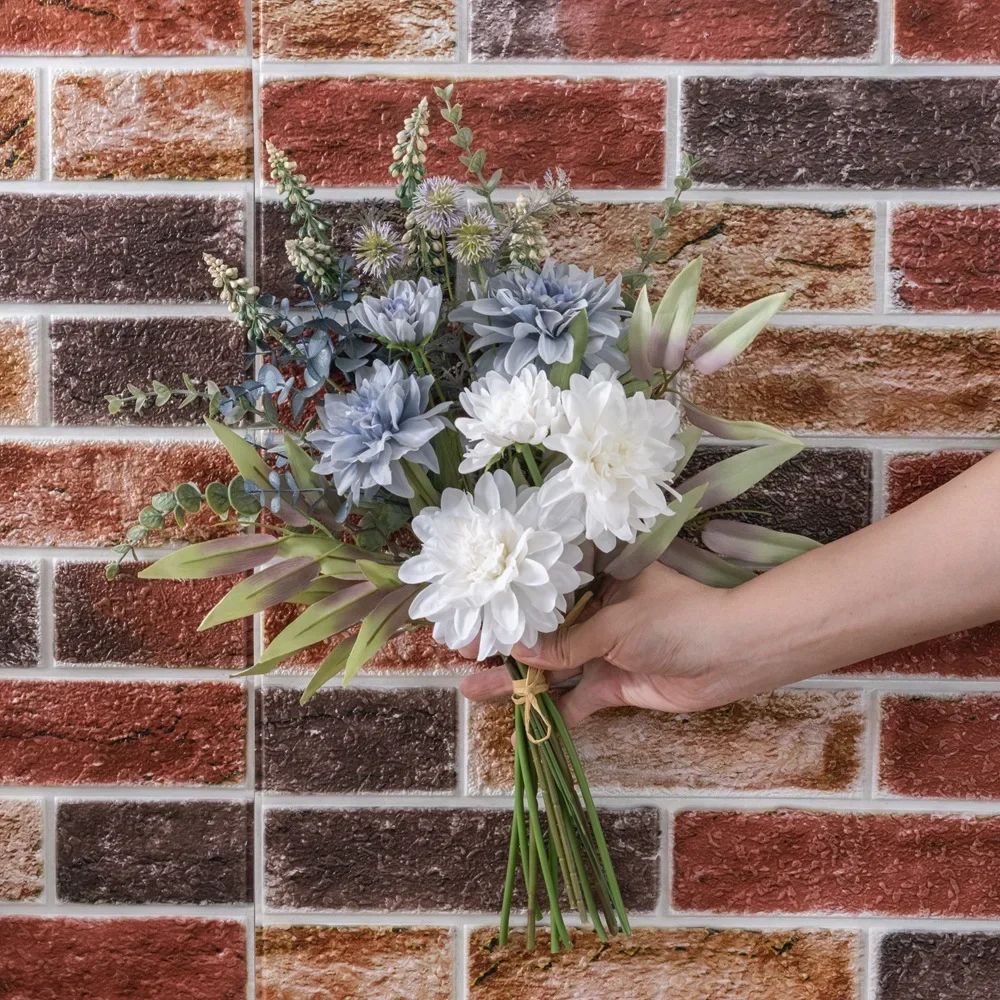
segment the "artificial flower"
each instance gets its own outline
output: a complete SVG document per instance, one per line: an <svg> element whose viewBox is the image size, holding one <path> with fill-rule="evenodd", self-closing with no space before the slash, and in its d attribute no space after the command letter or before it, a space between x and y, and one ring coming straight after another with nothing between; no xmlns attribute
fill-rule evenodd
<svg viewBox="0 0 1000 1000"><path fill-rule="evenodd" d="M374 221L364 224L354 236L353 251L358 264L362 271L369 276L380 280L384 278L395 268L403 265L407 258L407 252L400 234L393 225L385 221Z"/></svg>
<svg viewBox="0 0 1000 1000"><path fill-rule="evenodd" d="M461 263L470 266L476 266L490 259L497 251L500 244L497 221L489 211L478 207L470 212L455 226L447 243L449 252Z"/></svg>
<svg viewBox="0 0 1000 1000"><path fill-rule="evenodd" d="M464 193L462 188L454 179L447 177L439 176L425 179L417 187L414 193L412 215L413 219L431 235L440 236L449 232L460 223L464 215Z"/></svg>
<svg viewBox="0 0 1000 1000"><path fill-rule="evenodd" d="M402 345L421 345L432 336L436 328L442 302L442 288L422 276L417 282L410 280L398 280L390 286L385 296L379 297L367 296L355 309L355 316L368 330L389 342Z"/></svg>

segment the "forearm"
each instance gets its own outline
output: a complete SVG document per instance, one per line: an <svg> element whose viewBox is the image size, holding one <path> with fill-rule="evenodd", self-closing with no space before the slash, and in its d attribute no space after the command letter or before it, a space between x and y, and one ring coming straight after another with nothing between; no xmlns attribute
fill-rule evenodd
<svg viewBox="0 0 1000 1000"><path fill-rule="evenodd" d="M917 502L859 532L804 555L730 592L733 656L740 668L753 673L753 686L760 691L854 663L874 655L957 630L1000 619L1000 454L993 455Z"/></svg>

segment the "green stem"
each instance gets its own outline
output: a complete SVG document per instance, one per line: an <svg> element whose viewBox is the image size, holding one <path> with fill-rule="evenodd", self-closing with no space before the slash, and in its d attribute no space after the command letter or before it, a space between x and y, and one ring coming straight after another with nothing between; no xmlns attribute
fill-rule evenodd
<svg viewBox="0 0 1000 1000"><path fill-rule="evenodd" d="M509 931L509 925L516 871L519 844L523 828L523 813L519 825L516 809L512 815L509 851L501 912L500 931L500 944L505 945L508 939ZM514 792L515 802L523 798L523 788L522 779L519 768L515 766L514 781Z"/></svg>
<svg viewBox="0 0 1000 1000"><path fill-rule="evenodd" d="M543 483L543 478L536 462L530 445L518 445L517 449L523 458L528 471L534 485L540 487Z"/></svg>
<svg viewBox="0 0 1000 1000"><path fill-rule="evenodd" d="M444 233L440 238L442 264L443 268L446 288L448 297L451 302L455 302L454 294L450 277L447 247Z"/></svg>
<svg viewBox="0 0 1000 1000"><path fill-rule="evenodd" d="M543 765L542 754L538 745L528 741L536 773L539 777L549 828L549 837L567 892L567 898L571 909L581 910L580 895L575 872L571 864L571 857L566 840L562 810L556 797L548 769Z"/></svg>

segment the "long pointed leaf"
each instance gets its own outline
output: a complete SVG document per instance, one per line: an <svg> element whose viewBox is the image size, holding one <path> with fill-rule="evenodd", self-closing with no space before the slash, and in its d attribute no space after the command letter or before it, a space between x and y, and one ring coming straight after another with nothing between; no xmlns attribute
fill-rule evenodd
<svg viewBox="0 0 1000 1000"><path fill-rule="evenodd" d="M279 540L275 537L263 534L253 535L242 534L188 545L161 558L137 574L142 579L203 579L243 572L264 564L274 557Z"/></svg>
<svg viewBox="0 0 1000 1000"><path fill-rule="evenodd" d="M821 543L800 534L779 531L758 525L725 519L714 519L702 530L702 542L711 550L721 556L736 559L752 567L764 568L779 565L816 548L821 547Z"/></svg>
<svg viewBox="0 0 1000 1000"><path fill-rule="evenodd" d="M774 444L748 449L721 461L695 474L678 487L680 493L685 494L707 484L708 488L701 496L700 506L702 510L707 510L733 499L743 493L802 450L804 446L798 442L788 444Z"/></svg>
<svg viewBox="0 0 1000 1000"><path fill-rule="evenodd" d="M684 447L684 454L674 467L673 472L675 477L680 474L689 462L703 435L703 431L699 428L692 425L684 428L673 439Z"/></svg>
<svg viewBox="0 0 1000 1000"><path fill-rule="evenodd" d="M741 308L705 333L687 352L696 369L704 374L710 374L732 361L746 349L788 300L788 293L777 293L762 298Z"/></svg>
<svg viewBox="0 0 1000 1000"><path fill-rule="evenodd" d="M320 665L309 680L300 698L300 705L305 705L326 682L344 670L352 649L357 639L352 637L337 644Z"/></svg>
<svg viewBox="0 0 1000 1000"><path fill-rule="evenodd" d="M649 354L651 364L671 372L680 368L683 363L687 341L697 306L697 300L703 259L699 256L680 271L668 287L656 311L650 337Z"/></svg>
<svg viewBox="0 0 1000 1000"><path fill-rule="evenodd" d="M298 557L284 560L243 580L231 589L209 612L198 627L199 632L233 620L247 617L283 602L304 589L319 575L319 563L307 557Z"/></svg>
<svg viewBox="0 0 1000 1000"><path fill-rule="evenodd" d="M385 595L377 606L365 618L349 655L344 672L343 683L345 688L353 677L382 647L389 638L409 621L409 606L412 599L421 588L419 585L407 585Z"/></svg>
<svg viewBox="0 0 1000 1000"><path fill-rule="evenodd" d="M685 400L683 407L684 416L694 425L706 432L723 440L745 441L768 440L775 440L783 442L796 442L797 438L785 432L766 424L752 421L737 421L725 419L712 414Z"/></svg>
<svg viewBox="0 0 1000 1000"><path fill-rule="evenodd" d="M636 379L649 382L654 376L654 370L649 360L648 353L650 334L653 319L646 286L643 286L637 298L628 327L628 354L631 372Z"/></svg>
<svg viewBox="0 0 1000 1000"><path fill-rule="evenodd" d="M720 588L731 588L754 578L755 574L750 570L732 565L720 556L704 550L683 539L676 539L658 560L663 564L697 581L709 586Z"/></svg>
<svg viewBox="0 0 1000 1000"><path fill-rule="evenodd" d="M357 565L367 580L380 590L385 591L394 590L401 586L397 566L390 566L368 560L358 560Z"/></svg>
<svg viewBox="0 0 1000 1000"><path fill-rule="evenodd" d="M549 375L550 382L562 389L568 389L571 375L579 373L589 337L589 322L585 308L578 313L571 321L567 329L574 343L573 357L569 363L557 363L552 366Z"/></svg>

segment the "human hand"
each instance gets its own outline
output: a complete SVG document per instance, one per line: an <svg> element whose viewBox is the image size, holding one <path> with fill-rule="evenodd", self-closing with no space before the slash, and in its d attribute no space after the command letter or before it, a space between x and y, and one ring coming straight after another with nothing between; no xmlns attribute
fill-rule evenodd
<svg viewBox="0 0 1000 1000"><path fill-rule="evenodd" d="M563 693L558 703L565 722L570 728L601 708L624 705L674 712L705 710L758 692L752 677L740 669L738 632L732 612L733 592L704 586L656 562L633 579L614 583L607 590L597 611L579 623L541 637L535 651L517 645L511 654L523 663L549 672L550 684L581 674L579 684ZM465 678L460 689L471 700L485 700L511 694L511 678L502 665Z"/></svg>

